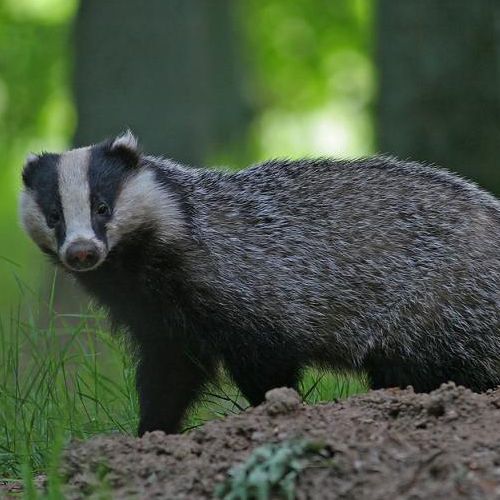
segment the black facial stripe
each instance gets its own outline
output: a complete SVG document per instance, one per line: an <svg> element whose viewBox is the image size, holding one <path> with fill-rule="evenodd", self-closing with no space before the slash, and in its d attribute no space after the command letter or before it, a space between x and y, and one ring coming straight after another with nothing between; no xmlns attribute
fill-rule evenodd
<svg viewBox="0 0 500 500"><path fill-rule="evenodd" d="M45 217L48 226L54 228L58 246L61 246L64 241L66 231L59 188L58 173L58 163L61 155L47 153L42 155L36 160L29 163L25 168L23 172L23 180L25 184L34 194L35 199ZM57 210L61 221L55 226L51 221L51 214L53 210Z"/></svg>
<svg viewBox="0 0 500 500"><path fill-rule="evenodd" d="M130 173L134 165L130 165L122 154L116 154L110 151L111 142L107 142L95 146L92 148L88 173L88 177L90 196L91 215L92 227L97 237L102 241L107 243L106 232L106 222L110 221L115 204L118 195L124 182ZM109 208L109 213L103 216L96 213L96 209L103 201Z"/></svg>

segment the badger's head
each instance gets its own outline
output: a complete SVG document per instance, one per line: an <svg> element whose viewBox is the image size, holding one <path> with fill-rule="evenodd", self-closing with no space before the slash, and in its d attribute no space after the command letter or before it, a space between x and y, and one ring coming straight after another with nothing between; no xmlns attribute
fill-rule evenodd
<svg viewBox="0 0 500 500"><path fill-rule="evenodd" d="M170 226L166 231L176 232L176 223L179 219L173 200L156 180L154 171L142 164L135 137L128 132L113 140L93 146L71 150L61 154L46 153L28 156L23 172L24 189L21 195L20 206L22 224L29 235L43 251L54 256L68 269L79 272L94 270L105 261L110 251L127 235L143 227L156 228L165 218Z"/></svg>

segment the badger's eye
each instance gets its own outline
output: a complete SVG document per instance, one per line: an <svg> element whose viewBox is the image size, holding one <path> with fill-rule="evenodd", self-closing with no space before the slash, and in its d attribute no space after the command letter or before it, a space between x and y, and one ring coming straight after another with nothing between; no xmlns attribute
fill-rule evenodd
<svg viewBox="0 0 500 500"><path fill-rule="evenodd" d="M103 216L108 215L110 211L108 206L106 203L102 202L100 202L97 206L95 211L98 215Z"/></svg>
<svg viewBox="0 0 500 500"><path fill-rule="evenodd" d="M61 218L60 214L58 210L54 208L55 209L52 209L48 215L48 222L50 226L55 226L60 222Z"/></svg>

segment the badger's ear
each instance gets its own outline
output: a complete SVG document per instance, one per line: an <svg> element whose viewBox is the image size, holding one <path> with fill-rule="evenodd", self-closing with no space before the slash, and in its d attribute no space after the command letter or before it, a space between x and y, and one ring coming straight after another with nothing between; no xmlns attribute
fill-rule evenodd
<svg viewBox="0 0 500 500"><path fill-rule="evenodd" d="M25 161L24 167L25 165L25 168L28 164L37 162L39 160L39 156L33 153L29 153Z"/></svg>
<svg viewBox="0 0 500 500"><path fill-rule="evenodd" d="M134 166L138 165L140 153L137 139L129 129L127 131L113 140L110 147L110 152L114 154L118 155L125 161L129 164Z"/></svg>
<svg viewBox="0 0 500 500"><path fill-rule="evenodd" d="M35 154L31 153L27 156L24 164L22 172L22 177L24 185L28 188L31 188L31 174L35 165L39 161L39 156Z"/></svg>

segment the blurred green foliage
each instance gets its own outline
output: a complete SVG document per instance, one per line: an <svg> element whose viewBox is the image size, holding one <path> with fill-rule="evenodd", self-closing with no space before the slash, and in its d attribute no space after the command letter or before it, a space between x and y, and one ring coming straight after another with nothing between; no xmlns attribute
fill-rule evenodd
<svg viewBox="0 0 500 500"><path fill-rule="evenodd" d="M354 156L370 153L373 139L371 108L375 84L375 78L372 60L372 13L373 3L369 0L298 0L291 2L284 0L247 0L241 3L241 17L247 40L246 60L254 72L254 84L249 90L259 110L251 135L259 158L274 156L308 156L322 154L333 154L343 156Z"/></svg>
<svg viewBox="0 0 500 500"><path fill-rule="evenodd" d="M36 286L40 275L40 256L22 233L17 222L17 196L20 185L20 170L27 152L65 148L69 144L75 121L70 89L71 43L71 23L77 3L72 0L1 0L0 5L0 157L2 161L0 178L0 312L18 301L17 276Z"/></svg>

